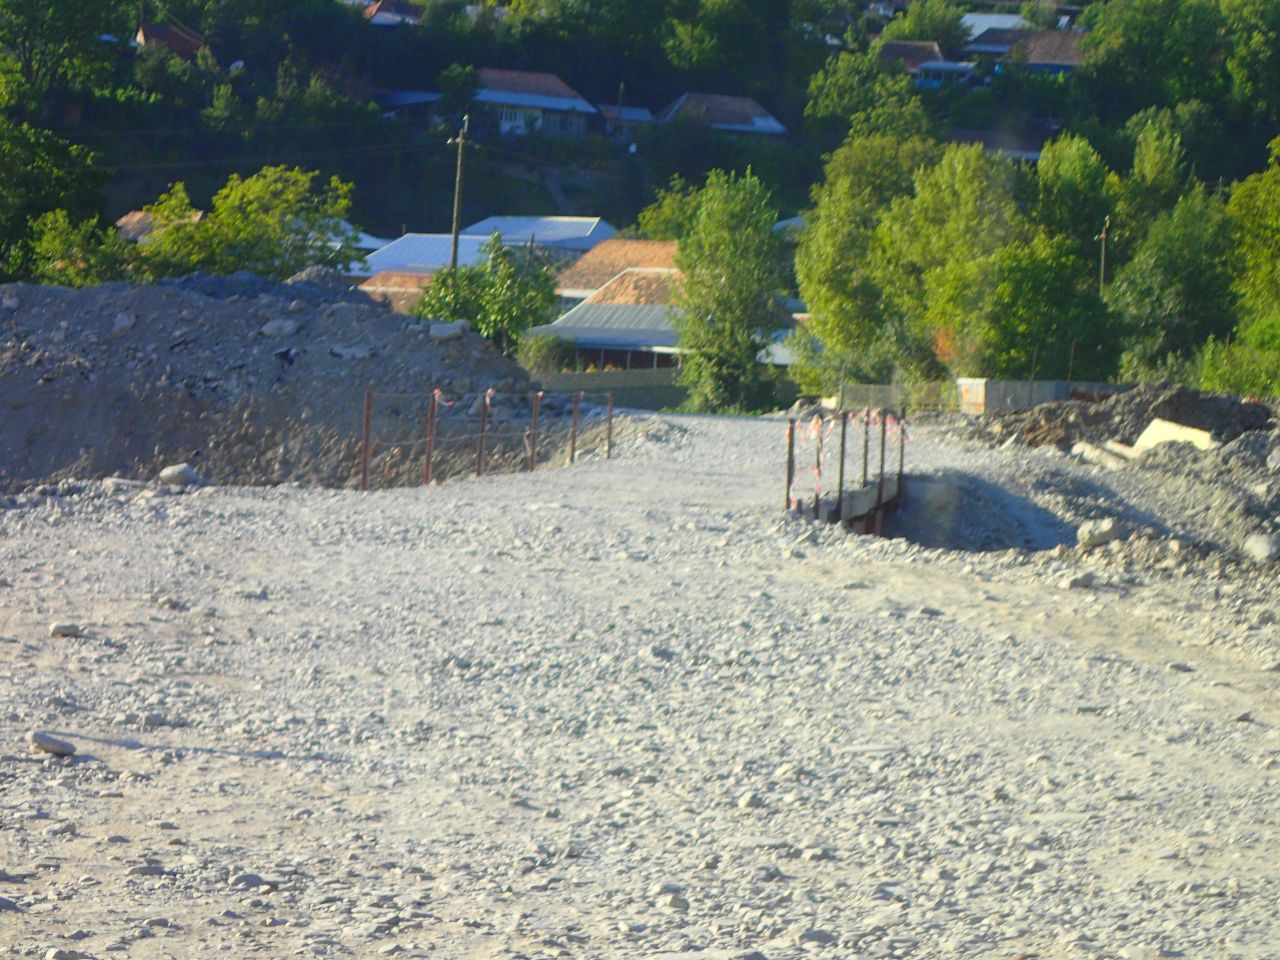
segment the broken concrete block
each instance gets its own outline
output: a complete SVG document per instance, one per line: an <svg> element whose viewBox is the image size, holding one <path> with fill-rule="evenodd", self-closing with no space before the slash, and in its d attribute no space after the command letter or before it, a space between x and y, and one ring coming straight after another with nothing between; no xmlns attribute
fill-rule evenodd
<svg viewBox="0 0 1280 960"><path fill-rule="evenodd" d="M1133 447L1136 454L1140 454L1156 446L1167 443L1188 443L1201 450L1210 450L1220 445L1208 431L1187 426L1155 417L1138 438Z"/></svg>
<svg viewBox="0 0 1280 960"><path fill-rule="evenodd" d="M1280 536L1263 533L1254 533L1245 540L1242 546L1243 553L1248 557L1258 563L1270 563L1280 558Z"/></svg>
<svg viewBox="0 0 1280 960"><path fill-rule="evenodd" d="M1115 440L1106 440L1103 444L1103 448L1108 451L1123 457L1127 460L1133 460L1137 455L1134 447Z"/></svg>
<svg viewBox="0 0 1280 960"><path fill-rule="evenodd" d="M1114 518L1106 518L1101 520L1087 521L1079 526L1077 533L1077 543L1083 549L1093 549L1107 544L1121 538L1123 532L1120 526Z"/></svg>

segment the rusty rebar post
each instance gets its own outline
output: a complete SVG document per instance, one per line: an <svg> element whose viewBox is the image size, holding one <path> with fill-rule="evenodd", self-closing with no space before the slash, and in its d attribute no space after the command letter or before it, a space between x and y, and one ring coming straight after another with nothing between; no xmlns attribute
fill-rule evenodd
<svg viewBox="0 0 1280 960"><path fill-rule="evenodd" d="M822 422L820 417L815 416L816 430L815 455L815 486L813 516L815 521L819 518L821 493L823 458L822 460L823 446Z"/></svg>
<svg viewBox="0 0 1280 960"><path fill-rule="evenodd" d="M897 486L896 497L900 502L903 497L905 490L904 486L905 440L907 417L907 406L903 404L898 417L899 442L898 482Z"/></svg>
<svg viewBox="0 0 1280 960"><path fill-rule="evenodd" d="M536 467L540 417L540 409L543 391L536 391L532 394L531 401L532 414L531 419L529 453L528 470L533 471Z"/></svg>
<svg viewBox="0 0 1280 960"><path fill-rule="evenodd" d="M841 410L840 415L841 419L839 467L838 472L838 489L836 503L836 522L843 521L843 496L845 488L846 447L848 420L848 412Z"/></svg>
<svg viewBox="0 0 1280 960"><path fill-rule="evenodd" d="M880 414L880 454L878 488L875 521L875 533L880 534L882 518L884 506L884 478L888 411L881 409Z"/></svg>
<svg viewBox="0 0 1280 960"><path fill-rule="evenodd" d="M868 484L869 433L870 429L870 408L864 408L864 432L862 456L862 478L861 485L864 489Z"/></svg>
<svg viewBox="0 0 1280 960"><path fill-rule="evenodd" d="M791 510L793 502L793 490L795 466L795 432L796 422L794 418L788 418L787 441L786 484L786 505L783 512Z"/></svg>
<svg viewBox="0 0 1280 960"><path fill-rule="evenodd" d="M361 468L360 491L365 493L368 489L368 473L370 453L373 407L373 395L371 390L366 390L364 397L362 427L360 460Z"/></svg>
<svg viewBox="0 0 1280 960"><path fill-rule="evenodd" d="M607 393L607 412L606 435L606 459L611 459L613 447L613 427L614 395L612 391Z"/></svg>
<svg viewBox="0 0 1280 960"><path fill-rule="evenodd" d="M476 463L476 476L479 477L483 475L485 463L485 448L488 416L492 391L486 391L482 398L480 416L480 424Z"/></svg>
<svg viewBox="0 0 1280 960"><path fill-rule="evenodd" d="M572 411L571 429L569 459L569 463L572 464L576 462L576 447L579 428L580 412L580 404L584 395L584 391L578 391L574 396Z"/></svg>
<svg viewBox="0 0 1280 960"><path fill-rule="evenodd" d="M432 464L435 441L438 407L439 389L437 388L430 395L428 407L427 434L425 446L423 472L423 486L430 486L432 479Z"/></svg>

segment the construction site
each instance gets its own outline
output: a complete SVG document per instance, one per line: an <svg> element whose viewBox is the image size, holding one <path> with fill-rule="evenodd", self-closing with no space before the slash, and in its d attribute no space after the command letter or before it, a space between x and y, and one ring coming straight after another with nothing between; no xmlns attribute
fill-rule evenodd
<svg viewBox="0 0 1280 960"><path fill-rule="evenodd" d="M0 941L14 956L51 959L246 956L796 960L803 958L1269 959L1280 955L1280 812L1280 430L1271 404L1157 385L985 414L807 403L764 417L693 416L618 408L607 395L555 394L464 326L406 321L314 276L279 285L241 276L90 289L0 286L0 386L7 422L0 444Z"/></svg>

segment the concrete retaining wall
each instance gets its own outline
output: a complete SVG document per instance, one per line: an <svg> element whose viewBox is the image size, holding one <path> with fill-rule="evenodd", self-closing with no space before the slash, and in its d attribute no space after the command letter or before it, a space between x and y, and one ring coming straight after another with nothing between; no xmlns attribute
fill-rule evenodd
<svg viewBox="0 0 1280 960"><path fill-rule="evenodd" d="M1073 381L1010 381L981 378L957 378L960 412L974 415L1026 409L1044 403L1064 400L1081 396L1105 396L1127 389L1126 385Z"/></svg>

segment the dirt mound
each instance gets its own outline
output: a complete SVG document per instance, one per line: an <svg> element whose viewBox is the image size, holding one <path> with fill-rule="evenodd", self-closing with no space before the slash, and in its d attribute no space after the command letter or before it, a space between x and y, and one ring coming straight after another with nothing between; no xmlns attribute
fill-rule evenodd
<svg viewBox="0 0 1280 960"><path fill-rule="evenodd" d="M427 395L438 386L452 403L440 412L443 433L474 431L478 396L495 389L494 429L527 417L527 374L475 333L448 333L386 310L318 273L282 285L249 275L188 277L153 285L110 284L82 290L24 285L0 286L0 400L6 412L6 429L0 439L0 481L11 488L50 478L119 475L152 478L160 465L185 460L216 482L250 484L295 481L343 487L352 483L365 389L379 392L374 434L386 440L419 433Z"/></svg>
<svg viewBox="0 0 1280 960"><path fill-rule="evenodd" d="M1231 396L1205 393L1178 385L1142 385L1099 401L1071 400L1043 404L1028 410L984 417L978 423L978 433L990 440L1003 443L1014 437L1031 446L1053 445L1067 450L1081 440L1098 444L1112 439L1131 445L1154 418L1161 418L1208 431L1219 441L1230 442L1246 432L1266 428L1275 414L1267 405Z"/></svg>

